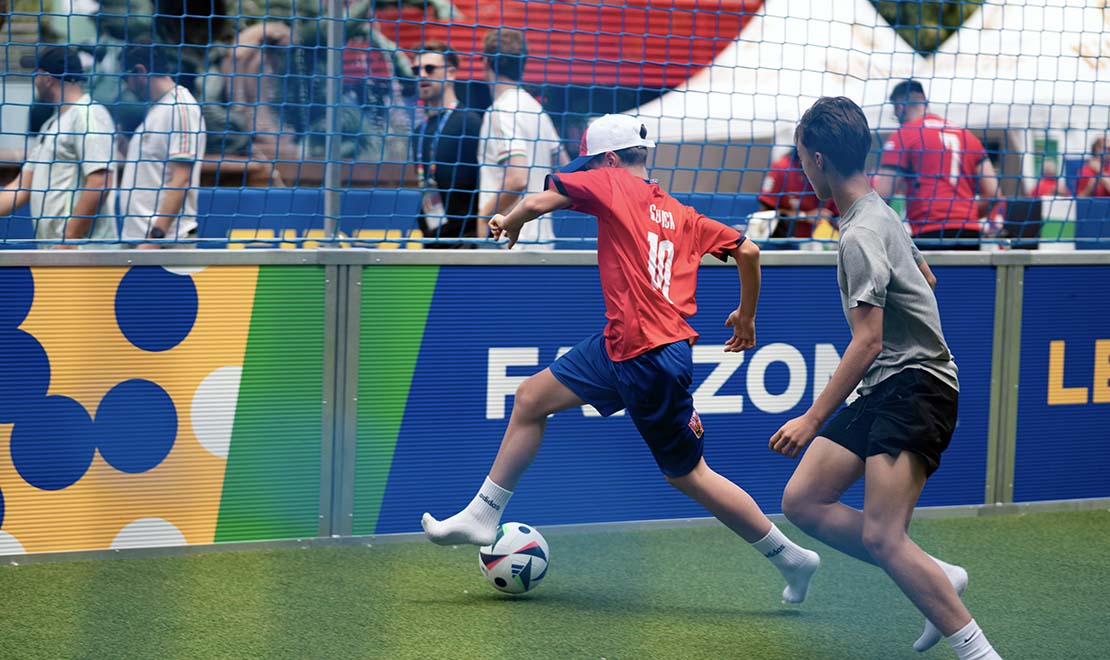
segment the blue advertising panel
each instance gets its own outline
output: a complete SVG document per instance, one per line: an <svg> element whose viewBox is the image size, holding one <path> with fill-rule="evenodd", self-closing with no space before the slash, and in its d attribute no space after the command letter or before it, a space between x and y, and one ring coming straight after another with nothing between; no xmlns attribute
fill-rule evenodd
<svg viewBox="0 0 1110 660"><path fill-rule="evenodd" d="M1103 266L1033 266L1025 269L1013 500L1026 501L1102 497L1110 496L1110 310L1106 292L1110 290L1110 268Z"/></svg>
<svg viewBox="0 0 1110 660"><path fill-rule="evenodd" d="M605 322L597 268L580 266L517 267L443 266L439 272L376 526L377 533L416 532L424 510L443 517L463 508L486 476L505 431L516 386L583 338L601 330ZM695 348L695 402L705 427L705 457L710 466L743 486L768 513L779 512L782 491L797 462L768 451L768 439L781 424L805 411L833 372L851 336L840 306L834 267L766 267L757 325L758 347L743 354L725 354L721 347L731 332L723 323L738 302L738 279L734 268L702 268L698 295L699 313L691 322L702 336ZM604 419L591 409L572 409L550 417L541 451L517 488L505 517L539 525L704 517L709 513L667 485L629 418L623 413ZM938 268L941 310L963 384L959 422L953 443L923 494L921 505L979 504L984 496L995 272L989 267ZM845 496L849 505L862 505L861 483Z"/></svg>

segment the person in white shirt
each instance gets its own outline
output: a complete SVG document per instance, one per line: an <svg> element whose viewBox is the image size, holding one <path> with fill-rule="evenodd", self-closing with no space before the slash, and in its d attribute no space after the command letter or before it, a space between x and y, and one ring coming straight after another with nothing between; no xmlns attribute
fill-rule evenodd
<svg viewBox="0 0 1110 660"><path fill-rule="evenodd" d="M479 218L488 218L496 214L505 214L526 193L543 192L546 177L570 160L553 123L538 101L521 86L527 56L524 35L519 30L501 29L488 31L482 44L486 78L492 87L493 102L483 119L480 135ZM545 216L527 224L521 232L517 249L554 249L551 241L555 238L550 217ZM481 221L477 223L479 238L485 238L489 226Z"/></svg>
<svg viewBox="0 0 1110 660"><path fill-rule="evenodd" d="M22 67L35 70L34 83L36 95L41 102L55 106L56 110L43 125L18 176L0 191L0 216L8 215L28 202L35 226L35 236L41 247L72 249L79 247L117 247L118 236L112 191L115 169L113 158L114 123L107 109L101 104L93 102L83 87L84 69L76 49L62 46L46 46L21 59ZM95 243L73 243L92 239Z"/></svg>
<svg viewBox="0 0 1110 660"><path fill-rule="evenodd" d="M137 244L142 249L194 246L197 227L197 200L201 166L206 144L206 130L199 103L188 89L174 81L178 56L171 51L146 43L129 45L125 50L123 60L124 75L128 88L140 98L152 102L141 125L136 129L128 145L121 185L121 211L124 217L122 238L133 245L145 239L174 239L185 244L165 242Z"/></svg>

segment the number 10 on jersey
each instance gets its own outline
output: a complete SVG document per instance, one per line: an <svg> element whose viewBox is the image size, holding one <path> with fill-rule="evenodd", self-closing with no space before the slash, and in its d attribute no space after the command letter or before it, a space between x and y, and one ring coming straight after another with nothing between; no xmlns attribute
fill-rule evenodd
<svg viewBox="0 0 1110 660"><path fill-rule="evenodd" d="M653 232L647 232L649 246L648 263L648 269L653 288L661 291L668 302L672 302L669 296L674 250L674 244L668 240L660 240L660 236Z"/></svg>

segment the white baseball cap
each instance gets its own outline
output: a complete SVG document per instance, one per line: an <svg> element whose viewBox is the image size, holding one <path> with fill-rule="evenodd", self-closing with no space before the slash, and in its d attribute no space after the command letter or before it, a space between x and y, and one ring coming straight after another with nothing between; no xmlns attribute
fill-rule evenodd
<svg viewBox="0 0 1110 660"><path fill-rule="evenodd" d="M595 156L608 152L639 146L654 148L656 143L647 139L647 127L638 119L630 115L618 114L607 114L592 122L583 134L578 157L559 171L566 173L578 171Z"/></svg>

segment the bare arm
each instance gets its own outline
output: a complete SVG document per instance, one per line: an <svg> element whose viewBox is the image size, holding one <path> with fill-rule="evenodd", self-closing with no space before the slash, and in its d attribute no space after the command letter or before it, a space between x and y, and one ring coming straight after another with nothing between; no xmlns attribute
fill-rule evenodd
<svg viewBox="0 0 1110 660"><path fill-rule="evenodd" d="M745 240L730 252L737 265L741 288L740 306L727 317L725 325L733 328L733 335L725 344L724 352L740 352L754 347L756 341L754 324L761 286L760 250L751 240Z"/></svg>
<svg viewBox="0 0 1110 660"><path fill-rule="evenodd" d="M770 439L769 446L772 450L792 458L796 457L812 440L824 423L855 389L882 350L883 308L861 303L849 310L852 338L839 364L828 383L806 413L784 424Z"/></svg>
<svg viewBox="0 0 1110 660"><path fill-rule="evenodd" d="M81 192L76 201L70 218L65 227L65 239L81 239L87 237L94 221L99 215L101 206L110 189L111 181L111 170L103 169L87 175L83 183Z"/></svg>
<svg viewBox="0 0 1110 660"><path fill-rule="evenodd" d="M888 200L896 194L898 186L898 182L901 178L901 174L898 170L887 167L881 167L872 179L872 185L874 189L884 200Z"/></svg>
<svg viewBox="0 0 1110 660"><path fill-rule="evenodd" d="M937 280L931 269L925 260L921 259L917 264L919 269L922 273L931 289L935 290Z"/></svg>
<svg viewBox="0 0 1110 660"><path fill-rule="evenodd" d="M993 164L989 158L984 157L978 169L978 182L979 206L980 216L986 215L990 211L994 201L999 195L999 187L997 175Z"/></svg>
<svg viewBox="0 0 1110 660"><path fill-rule="evenodd" d="M34 178L30 167L24 166L20 171L17 177L6 185L0 192L0 216L8 216L16 209L27 203L30 198L30 189Z"/></svg>
<svg viewBox="0 0 1110 660"><path fill-rule="evenodd" d="M554 190L549 190L524 197L507 215L496 214L488 221L495 240L499 240L505 234L509 240L508 246L510 249L516 244L520 231L524 224L550 212L569 207L572 199Z"/></svg>
<svg viewBox="0 0 1110 660"><path fill-rule="evenodd" d="M524 156L516 155L510 157L506 164L500 188L492 200L487 202L479 210L479 218L487 218L499 214L506 214L513 205L523 194L527 188L529 169L528 162ZM478 238L486 238L486 224L478 222Z"/></svg>
<svg viewBox="0 0 1110 660"><path fill-rule="evenodd" d="M1100 176L1094 176L1086 179L1086 183L1077 188L1076 194L1080 197L1089 197L1094 195L1096 188L1100 183Z"/></svg>
<svg viewBox="0 0 1110 660"><path fill-rule="evenodd" d="M151 225L160 229L168 234L173 222L181 212L183 208L186 194L191 182L193 161L180 161L174 160L167 163L171 171L170 181L163 187L158 211Z"/></svg>

